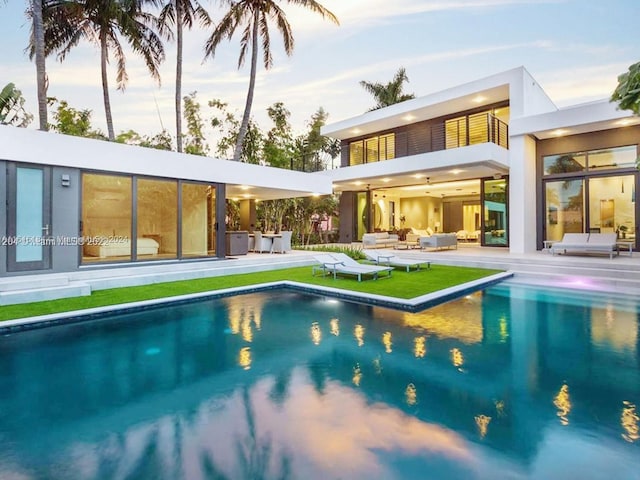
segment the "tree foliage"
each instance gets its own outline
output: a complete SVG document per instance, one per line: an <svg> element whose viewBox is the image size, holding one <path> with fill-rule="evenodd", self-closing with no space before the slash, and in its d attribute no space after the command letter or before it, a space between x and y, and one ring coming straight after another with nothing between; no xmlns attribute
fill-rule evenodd
<svg viewBox="0 0 640 480"><path fill-rule="evenodd" d="M183 52L183 32L184 28L191 29L196 21L203 27L211 25L211 19L208 13L197 0L169 0L162 9L158 18L159 33L168 39L173 39L173 30L171 29L175 28L176 45L176 67L175 100L176 138L176 145L178 153L183 151L182 126L182 74Z"/></svg>
<svg viewBox="0 0 640 480"><path fill-rule="evenodd" d="M185 136L185 152L194 155L206 156L209 150L209 147L204 136L204 123L201 116L201 105L196 99L196 92L192 92L184 98L184 116L187 123L187 133Z"/></svg>
<svg viewBox="0 0 640 480"><path fill-rule="evenodd" d="M110 103L107 68L110 54L114 55L117 63L116 81L118 90L124 90L128 80L125 55L121 41L126 39L133 51L141 56L153 78L160 81L159 66L164 59L164 49L162 41L154 29L158 27L157 18L142 9L153 0L48 0L45 4L43 16L44 28L45 50L46 56L57 52L58 60L63 61L70 52L82 39L99 46L100 52L103 97L109 140L114 141L115 137ZM35 46L32 41L31 54L35 54Z"/></svg>
<svg viewBox="0 0 640 480"><path fill-rule="evenodd" d="M294 40L291 28L285 13L280 7L276 0L239 0L230 4L230 8L214 29L205 46L205 58L214 57L217 48L224 39L230 40L238 29L242 30L240 42L240 52L238 60L238 68L242 68L248 51L251 51L251 63L249 85L244 111L236 141L233 159L237 161L241 160L245 137L248 131L255 87L258 54L260 48L258 43L259 37L262 43L263 64L265 69L269 69L274 61L271 52L269 22L275 23L283 39L285 53L290 56L293 52ZM314 0L288 0L288 3L304 7L338 24L338 20L334 14Z"/></svg>
<svg viewBox="0 0 640 480"><path fill-rule="evenodd" d="M24 108L25 99L19 89L12 83L8 83L0 92L0 124L7 125L11 125L19 127L25 127L29 125L33 119L33 115L27 112Z"/></svg>
<svg viewBox="0 0 640 480"><path fill-rule="evenodd" d="M94 130L91 124L92 111L88 109L84 109L80 110L69 106L68 102L64 100L58 100L55 97L49 98L49 104L53 109L52 118L53 122L50 124L50 128L55 132L67 135L106 140L105 135L99 130Z"/></svg>
<svg viewBox="0 0 640 480"><path fill-rule="evenodd" d="M407 94L403 93L404 83L409 81L404 67L400 67L391 81L385 84L363 81L359 82L361 86L374 97L376 105L368 111L376 110L382 108L411 99L415 98L415 94Z"/></svg>
<svg viewBox="0 0 640 480"><path fill-rule="evenodd" d="M620 108L624 110L630 110L636 115L640 115L640 62L637 62L629 67L628 71L618 76L618 84L611 97L611 101L617 102Z"/></svg>

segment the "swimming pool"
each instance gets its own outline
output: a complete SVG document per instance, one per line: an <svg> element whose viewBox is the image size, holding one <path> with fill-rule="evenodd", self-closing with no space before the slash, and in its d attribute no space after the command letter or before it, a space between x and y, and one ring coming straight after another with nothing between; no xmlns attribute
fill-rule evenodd
<svg viewBox="0 0 640 480"><path fill-rule="evenodd" d="M550 291L507 282L416 314L284 290L248 294L122 314L105 319L10 334L0 337L0 479L269 479L274 478L413 479L491 479L638 478L640 467L639 405L640 401L640 309L635 299Z"/></svg>

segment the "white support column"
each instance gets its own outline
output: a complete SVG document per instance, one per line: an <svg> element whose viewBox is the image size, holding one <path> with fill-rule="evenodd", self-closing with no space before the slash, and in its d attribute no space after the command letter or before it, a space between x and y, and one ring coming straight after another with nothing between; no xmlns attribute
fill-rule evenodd
<svg viewBox="0 0 640 480"><path fill-rule="evenodd" d="M536 147L535 138L523 135L511 137L509 147L510 166L509 181L509 232L510 252L515 253L527 253L536 251Z"/></svg>

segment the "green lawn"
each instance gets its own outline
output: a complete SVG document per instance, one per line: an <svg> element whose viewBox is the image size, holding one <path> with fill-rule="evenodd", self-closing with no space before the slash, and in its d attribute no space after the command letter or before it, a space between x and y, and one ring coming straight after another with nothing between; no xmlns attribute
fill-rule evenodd
<svg viewBox="0 0 640 480"><path fill-rule="evenodd" d="M353 277L338 277L335 281L333 277L311 276L311 267L300 267L244 274L239 274L208 278L95 291L89 296L0 307L0 320L6 320L139 301L229 288L282 280L296 281L314 285L330 286L346 290L391 296L397 298L408 299L467 282L479 279L500 272L496 270L436 265L431 268L409 273L401 270L395 270L390 279L366 280L359 282Z"/></svg>

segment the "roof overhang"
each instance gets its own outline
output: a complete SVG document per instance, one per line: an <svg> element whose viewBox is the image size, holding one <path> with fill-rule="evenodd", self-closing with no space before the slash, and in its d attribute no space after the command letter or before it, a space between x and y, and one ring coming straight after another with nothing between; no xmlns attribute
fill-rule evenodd
<svg viewBox="0 0 640 480"><path fill-rule="evenodd" d="M599 101L577 105L552 112L512 119L509 126L509 136L532 135L539 139L547 139L570 135L574 135L640 124L640 118L627 111L619 110L615 104L606 99Z"/></svg>
<svg viewBox="0 0 640 480"><path fill-rule="evenodd" d="M227 198L264 200L305 196L332 194L331 180L325 176L276 168L147 148L6 126L0 126L0 160L109 172L141 175L216 183L227 184Z"/></svg>
<svg viewBox="0 0 640 480"><path fill-rule="evenodd" d="M509 168L509 151L492 143L485 143L465 147L428 153L362 165L351 166L329 171L323 173L332 179L334 191L356 191L369 189L388 188L434 183L439 183L481 178L508 174Z"/></svg>

